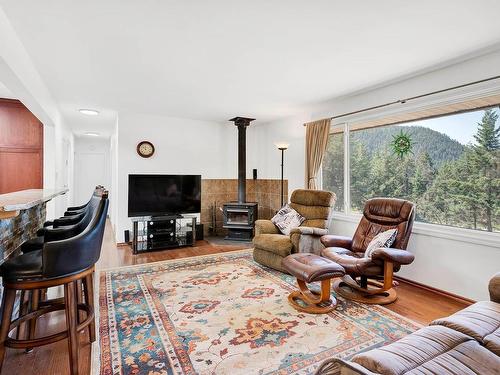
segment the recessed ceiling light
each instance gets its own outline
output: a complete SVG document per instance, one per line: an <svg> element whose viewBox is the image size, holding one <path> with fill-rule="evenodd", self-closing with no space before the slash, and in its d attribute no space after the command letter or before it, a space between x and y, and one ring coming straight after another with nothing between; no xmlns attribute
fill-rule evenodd
<svg viewBox="0 0 500 375"><path fill-rule="evenodd" d="M84 134L84 135L89 136L99 136L100 134L96 132L87 132L85 133Z"/></svg>
<svg viewBox="0 0 500 375"><path fill-rule="evenodd" d="M83 114L88 115L94 116L99 114L99 111L91 109L79 109L79 112Z"/></svg>

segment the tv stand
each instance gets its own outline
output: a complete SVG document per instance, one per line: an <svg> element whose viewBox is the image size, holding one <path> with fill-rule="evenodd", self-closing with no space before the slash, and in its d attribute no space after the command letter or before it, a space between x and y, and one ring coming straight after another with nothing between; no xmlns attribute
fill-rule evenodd
<svg viewBox="0 0 500 375"><path fill-rule="evenodd" d="M170 215L165 216L132 218L133 224L133 238L132 242L133 254L138 254L144 252L177 248L187 246L194 246L196 241L196 216Z"/></svg>

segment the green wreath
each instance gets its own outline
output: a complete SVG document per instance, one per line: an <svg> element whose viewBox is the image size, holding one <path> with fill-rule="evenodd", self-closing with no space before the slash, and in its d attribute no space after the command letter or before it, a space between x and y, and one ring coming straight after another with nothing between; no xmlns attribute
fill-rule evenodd
<svg viewBox="0 0 500 375"><path fill-rule="evenodd" d="M391 144L392 150L393 148L393 153L397 155L401 158L405 157L409 153L413 154L412 149L414 143L413 142L409 134L405 133L404 134L402 129L400 133L401 134L393 135L393 140Z"/></svg>

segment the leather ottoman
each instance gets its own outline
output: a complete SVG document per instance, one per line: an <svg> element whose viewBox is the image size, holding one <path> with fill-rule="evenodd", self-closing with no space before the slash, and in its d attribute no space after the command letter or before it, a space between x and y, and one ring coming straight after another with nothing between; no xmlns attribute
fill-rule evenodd
<svg viewBox="0 0 500 375"><path fill-rule="evenodd" d="M331 296L331 278L344 277L345 273L344 268L333 261L311 253L296 253L285 257L282 261L282 267L292 275L296 277L300 291L294 291L288 296L289 304L299 311L318 314L331 312L336 306L336 299ZM308 288L307 283L312 283L315 282L321 282L321 291L312 291Z"/></svg>

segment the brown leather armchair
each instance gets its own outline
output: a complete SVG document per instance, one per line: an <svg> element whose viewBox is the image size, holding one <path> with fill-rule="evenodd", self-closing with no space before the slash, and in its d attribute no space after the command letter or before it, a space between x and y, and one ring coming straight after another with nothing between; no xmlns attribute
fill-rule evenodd
<svg viewBox="0 0 500 375"><path fill-rule="evenodd" d="M289 205L306 219L300 227L292 229L290 235L284 235L279 230L270 220L257 220L255 224L255 236L253 240L254 248L253 255L256 262L283 272L288 272L282 267L281 262L284 258L292 253L305 252L315 253L319 255L323 247L320 241L321 236L327 234L336 197L334 193L328 191L299 189L292 192Z"/></svg>
<svg viewBox="0 0 500 375"><path fill-rule="evenodd" d="M322 236L321 241L326 246L321 255L337 263L345 268L346 276L336 281L333 286L336 292L346 298L365 303L380 304L392 303L398 297L393 287L393 273L398 271L402 265L413 263L414 255L406 250L415 216L415 207L413 203L405 200L388 198L375 198L367 201L364 208L363 215L353 238L333 235ZM398 230L397 236L391 248L378 248L372 254L371 258L364 256L365 251L372 238L381 232L394 228Z"/></svg>

